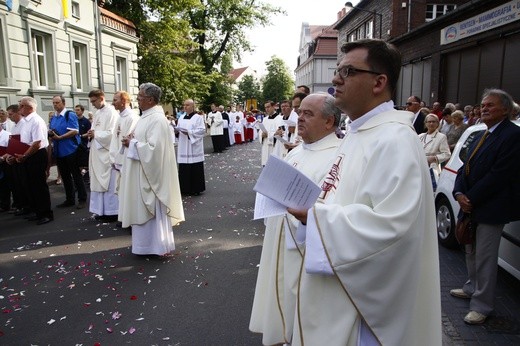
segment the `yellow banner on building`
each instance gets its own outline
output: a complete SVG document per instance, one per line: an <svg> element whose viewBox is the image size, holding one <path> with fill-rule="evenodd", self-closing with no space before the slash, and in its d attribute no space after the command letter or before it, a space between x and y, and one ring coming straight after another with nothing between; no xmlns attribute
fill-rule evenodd
<svg viewBox="0 0 520 346"><path fill-rule="evenodd" d="M62 0L63 17L65 18L69 18L69 13L70 9L69 4L69 0Z"/></svg>

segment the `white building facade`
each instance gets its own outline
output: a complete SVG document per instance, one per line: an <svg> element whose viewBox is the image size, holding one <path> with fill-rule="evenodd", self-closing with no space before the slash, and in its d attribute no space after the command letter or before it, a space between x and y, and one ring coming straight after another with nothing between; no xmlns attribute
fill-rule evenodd
<svg viewBox="0 0 520 346"><path fill-rule="evenodd" d="M107 100L111 101L115 90L127 90L134 99L138 91L137 46L138 40L135 27L131 22L104 9L94 0L69 0L64 10L61 1L51 0L15 0L11 2L0 0L0 108L4 109L11 104L16 104L22 96L32 96L38 101L38 112L46 120L49 111L53 111L52 96L61 95L66 99L66 107L71 108L77 104L83 104L87 110L92 108L88 99L88 93L93 89L101 89L105 91Z"/></svg>
<svg viewBox="0 0 520 346"><path fill-rule="evenodd" d="M337 64L337 31L330 26L314 26L304 22L301 29L298 63L295 70L296 86L301 85L305 85L309 87L311 92L331 92L333 74Z"/></svg>

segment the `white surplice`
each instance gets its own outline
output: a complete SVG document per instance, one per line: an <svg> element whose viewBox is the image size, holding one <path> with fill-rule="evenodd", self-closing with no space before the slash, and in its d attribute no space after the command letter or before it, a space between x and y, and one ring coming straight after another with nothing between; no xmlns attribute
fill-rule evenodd
<svg viewBox="0 0 520 346"><path fill-rule="evenodd" d="M279 127L283 125L283 117L280 115L278 115L272 119L269 119L266 115L263 119L262 123L267 131L267 137L263 138L262 133L259 133L259 139L262 144L261 153L261 165L265 166L266 163L269 156L273 151L274 147L274 135L276 131Z"/></svg>
<svg viewBox="0 0 520 346"><path fill-rule="evenodd" d="M118 113L113 106L107 104L102 108L97 110L94 115L91 129L94 130L94 137L90 143L89 164L90 186L90 203L89 208L90 212L100 215L116 215L118 209L117 200L117 196L113 195L115 192L115 186L109 186L116 182L110 159L110 147L115 126L119 117Z"/></svg>
<svg viewBox="0 0 520 346"><path fill-rule="evenodd" d="M122 139L128 136L132 133L139 118L135 111L130 108L125 108L119 115L119 117L116 123L115 129L112 140L110 144L110 160L116 170L116 179L115 192L121 197L124 192L120 190L119 186L120 174L127 152L127 148L122 145Z"/></svg>
<svg viewBox="0 0 520 346"><path fill-rule="evenodd" d="M290 342L292 337L296 302L297 284L303 257L302 250L297 247L295 242L296 232L299 223L293 216L289 215L268 218L265 233L250 322L249 329L254 332L263 333L263 344L268 345ZM324 177L334 158L341 141L333 133L314 143L303 144L289 152L285 160L302 172L313 181L317 183Z"/></svg>
<svg viewBox="0 0 520 346"><path fill-rule="evenodd" d="M150 254L163 255L174 249L173 234L171 227L184 220L184 214L180 191L175 154L168 123L163 110L159 105L145 111L137 123L134 132L134 138L130 143L121 176L121 185L126 194L120 201L120 217L124 227L132 226L132 252L136 254Z"/></svg>
<svg viewBox="0 0 520 346"><path fill-rule="evenodd" d="M322 183L322 196L308 213L306 231L305 269L301 274L298 305L299 317L296 321L292 345L371 345L370 338L383 345L441 345L442 333L441 328L439 268L434 201L430 178L423 148L411 124L412 113L392 110L393 103L388 101L362 117L359 128L354 120L339 149L333 165Z"/></svg>
<svg viewBox="0 0 520 346"><path fill-rule="evenodd" d="M204 161L204 154L203 139L205 135L205 127L204 120L200 115L193 113L178 120L177 128L186 129L188 133L187 135L179 131L178 144L178 152L177 159L179 163L191 164Z"/></svg>

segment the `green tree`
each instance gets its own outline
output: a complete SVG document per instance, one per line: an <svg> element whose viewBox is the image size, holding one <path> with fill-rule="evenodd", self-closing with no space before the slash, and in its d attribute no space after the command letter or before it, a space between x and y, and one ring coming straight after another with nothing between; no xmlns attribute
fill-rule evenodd
<svg viewBox="0 0 520 346"><path fill-rule="evenodd" d="M280 57L272 56L270 61L266 62L267 72L263 80L262 89L263 100L279 101L290 98L294 90L294 81L288 68L284 61Z"/></svg>
<svg viewBox="0 0 520 346"><path fill-rule="evenodd" d="M238 90L235 99L235 103L243 103L249 99L255 99L259 100L261 97L260 83L251 75L246 75L238 84Z"/></svg>
<svg viewBox="0 0 520 346"><path fill-rule="evenodd" d="M138 28L141 40L138 45L139 63L139 82L151 81L162 87L165 92L163 101L180 102L186 97L191 97L205 103L229 99L233 96L226 91L227 73L222 70L223 57L228 56L240 61L240 53L253 50L245 35L246 29L270 24L270 18L277 13L282 13L281 9L263 3L259 0L107 0L105 8L133 21Z"/></svg>
<svg viewBox="0 0 520 346"><path fill-rule="evenodd" d="M200 62L204 67L204 71L208 74L213 73L224 57L233 57L240 61L242 52L252 51L251 45L245 36L245 30L259 25L264 26L270 24L270 18L277 13L282 13L281 9L265 4L258 0L200 0L201 6L195 7L185 12L184 16L189 22L193 30L192 34L193 40L197 43ZM210 92L203 101L206 105L219 100L232 97L231 90L226 90L225 85L221 84L229 72L222 73L222 78L214 78L211 83ZM229 95L223 95L223 91L228 91Z"/></svg>

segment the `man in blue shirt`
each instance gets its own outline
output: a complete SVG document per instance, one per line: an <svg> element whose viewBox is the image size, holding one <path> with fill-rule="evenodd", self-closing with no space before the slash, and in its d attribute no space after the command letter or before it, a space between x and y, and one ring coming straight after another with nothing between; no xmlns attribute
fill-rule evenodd
<svg viewBox="0 0 520 346"><path fill-rule="evenodd" d="M53 144L53 153L56 158L58 168L60 172L65 190L66 196L66 200L55 207L61 208L75 205L75 195L74 184L78 192L78 203L77 208L80 209L86 207L86 200L87 196L85 186L80 171L77 158L77 149L80 142L78 120L75 112L65 109L65 99L61 96L55 96L53 99L53 106L56 112L50 123L49 136Z"/></svg>

